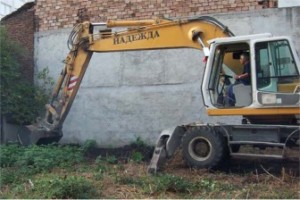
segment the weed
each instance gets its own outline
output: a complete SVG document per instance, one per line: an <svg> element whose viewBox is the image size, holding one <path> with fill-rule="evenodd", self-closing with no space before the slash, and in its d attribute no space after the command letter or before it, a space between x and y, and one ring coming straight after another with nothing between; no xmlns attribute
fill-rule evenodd
<svg viewBox="0 0 300 200"><path fill-rule="evenodd" d="M144 141L142 141L140 137L137 137L135 141L130 144L130 147L134 150L131 156L134 158L130 158L134 161L138 161L136 162L139 163L143 161L150 161L150 160L152 157L153 152L155 147L147 145ZM137 153L138 152L140 153Z"/></svg>
<svg viewBox="0 0 300 200"><path fill-rule="evenodd" d="M15 171L8 168L0 168L0 186L2 186L13 183L14 182L18 179L18 175L20 174L14 173Z"/></svg>
<svg viewBox="0 0 300 200"><path fill-rule="evenodd" d="M96 146L96 141L94 140L86 140L82 146L81 148L83 151L84 152L88 152L88 151Z"/></svg>
<svg viewBox="0 0 300 200"><path fill-rule="evenodd" d="M91 170L91 166L86 164L78 164L74 170L75 172L82 173L89 173Z"/></svg>
<svg viewBox="0 0 300 200"><path fill-rule="evenodd" d="M83 161L83 153L78 147L64 146L51 145L45 146L38 146L34 145L26 148L13 144L8 145L1 145L0 147L1 155L0 153L1 165L1 176L0 180L1 186L14 183L17 183L34 174L42 172L48 171L56 167L67 168L71 168L74 164L79 163Z"/></svg>
<svg viewBox="0 0 300 200"><path fill-rule="evenodd" d="M118 161L117 157L113 155L110 155L106 157L105 160L107 163L112 164L117 164L118 162Z"/></svg>
<svg viewBox="0 0 300 200"><path fill-rule="evenodd" d="M94 172L93 175L93 176L95 179L96 180L102 180L104 176L104 174L100 169L98 172Z"/></svg>
<svg viewBox="0 0 300 200"><path fill-rule="evenodd" d="M79 198L95 198L96 196L96 192L91 182L87 181L84 177L66 176L68 177L56 177L44 178L40 180L37 180L34 184L34 188L27 194L32 198L44 198L67 199L74 198L72 199Z"/></svg>
<svg viewBox="0 0 300 200"><path fill-rule="evenodd" d="M207 191L213 191L216 187L216 181L209 179L204 179L202 180L196 184Z"/></svg>
<svg viewBox="0 0 300 200"><path fill-rule="evenodd" d="M106 165L104 160L103 160L101 156L98 156L95 161L96 164L95 171L93 174L94 178L97 180L102 180L102 179L104 175L104 173L108 171L108 169Z"/></svg>
<svg viewBox="0 0 300 200"><path fill-rule="evenodd" d="M172 192L189 193L194 190L195 190L195 184L181 177L176 176L172 175L164 174L162 175L157 176L153 179L155 180L155 183L154 187L157 192L168 192L166 191Z"/></svg>
<svg viewBox="0 0 300 200"><path fill-rule="evenodd" d="M142 147L147 146L142 140L140 137L137 137L135 142L131 143L132 146Z"/></svg>
<svg viewBox="0 0 300 200"><path fill-rule="evenodd" d="M131 160L132 160L136 163L141 163L143 161L144 157L142 153L137 151L136 151L134 152L133 152L131 156Z"/></svg>
<svg viewBox="0 0 300 200"><path fill-rule="evenodd" d="M143 186L145 183L142 179L138 178L125 176L126 177L118 177L116 178L116 182L120 184L129 185L127 184L132 185Z"/></svg>
<svg viewBox="0 0 300 200"><path fill-rule="evenodd" d="M96 171L103 173L107 171L108 170L106 166L101 164L102 165L98 165L96 168Z"/></svg>
<svg viewBox="0 0 300 200"><path fill-rule="evenodd" d="M97 164L103 164L104 162L104 161L101 155L100 155L96 157L95 162Z"/></svg>
<svg viewBox="0 0 300 200"><path fill-rule="evenodd" d="M71 166L76 163L83 161L83 154L78 148L70 146L64 146L58 147L54 145L42 146L35 146L35 145L28 148L26 148L23 155L18 160L15 165L22 166L30 166L37 172L39 172L49 170L55 167L61 167L66 168Z"/></svg>
<svg viewBox="0 0 300 200"><path fill-rule="evenodd" d="M1 145L0 148L0 153L1 151L0 157L0 161L1 167L8 167L13 166L16 161L20 158L24 151L24 149L18 145L16 144L10 144L6 145Z"/></svg>
<svg viewBox="0 0 300 200"><path fill-rule="evenodd" d="M101 155L97 157L95 161L95 163L99 165L99 164L102 165L106 163L104 162L111 164L117 164L118 162L118 160L116 156L114 155L107 155L106 157L102 157Z"/></svg>
<svg viewBox="0 0 300 200"><path fill-rule="evenodd" d="M216 183L216 186L214 186L215 190L222 191L223 191L227 193L231 193L230 192L235 190L236 189L242 188L239 186L241 185L230 184L232 183L226 182L220 182Z"/></svg>
<svg viewBox="0 0 300 200"><path fill-rule="evenodd" d="M169 192L182 192L184 193L188 191L189 183L180 177L164 174L155 176L147 177L146 176L140 177L122 176L118 176L118 174L110 174L115 176L115 181L117 184L126 185L134 185L141 188L142 191L146 194L160 193Z"/></svg>
<svg viewBox="0 0 300 200"><path fill-rule="evenodd" d="M297 199L299 194L297 190L293 190L290 188L283 188L279 186L275 187L270 187L269 185L265 185L265 187L258 188L257 184L256 186L255 184L253 188L249 188L251 189L251 192L248 198L252 198L269 199ZM254 192L259 190L261 192L258 194Z"/></svg>

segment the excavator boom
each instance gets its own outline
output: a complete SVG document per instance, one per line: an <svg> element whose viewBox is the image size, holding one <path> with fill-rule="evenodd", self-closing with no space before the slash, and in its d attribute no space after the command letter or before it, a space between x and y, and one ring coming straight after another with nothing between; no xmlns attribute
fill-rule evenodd
<svg viewBox="0 0 300 200"><path fill-rule="evenodd" d="M90 60L94 52L113 52L160 49L181 48L193 48L201 50L203 49L208 57L208 41L215 38L233 36L233 33L225 26L214 18L206 16L196 18L178 19L173 20L169 19L141 20L135 21L114 21L110 20L105 23L98 23L84 22L76 25L73 29L68 40L68 46L70 50L65 60L65 65L54 88L50 102L46 106L46 112L45 117L33 125L27 126L27 131L20 137L24 144L29 144L44 143L58 141L62 136L62 130L63 124L73 103ZM100 31L96 34L93 30L100 26ZM111 28L117 28L122 30L114 31Z"/></svg>

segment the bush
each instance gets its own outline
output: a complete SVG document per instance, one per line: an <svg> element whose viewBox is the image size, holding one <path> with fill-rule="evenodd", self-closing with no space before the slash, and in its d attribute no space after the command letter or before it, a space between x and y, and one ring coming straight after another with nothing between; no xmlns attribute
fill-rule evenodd
<svg viewBox="0 0 300 200"><path fill-rule="evenodd" d="M44 109L44 106L48 99L49 95L48 90L45 90L45 86L53 85L53 80L48 77L49 69L44 69L41 73L37 75L37 78L42 80L42 87L35 86L27 81L21 74L20 64L17 62L17 58L19 58L26 53L22 47L17 43L11 40L8 36L4 27L0 26L0 51L1 57L0 64L0 81L1 101L0 103L1 115L6 116L8 122L22 125L32 123L41 113Z"/></svg>

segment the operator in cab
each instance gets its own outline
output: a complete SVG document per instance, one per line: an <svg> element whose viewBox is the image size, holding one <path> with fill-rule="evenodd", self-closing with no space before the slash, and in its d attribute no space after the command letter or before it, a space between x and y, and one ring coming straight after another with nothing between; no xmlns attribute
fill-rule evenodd
<svg viewBox="0 0 300 200"><path fill-rule="evenodd" d="M240 56L240 62L243 66L243 70L242 74L238 75L235 75L235 83L230 85L227 90L225 100L225 105L226 107L230 107L235 106L236 101L235 96L233 91L233 87L238 84L249 85L251 84L251 69L249 55L248 53L242 53Z"/></svg>

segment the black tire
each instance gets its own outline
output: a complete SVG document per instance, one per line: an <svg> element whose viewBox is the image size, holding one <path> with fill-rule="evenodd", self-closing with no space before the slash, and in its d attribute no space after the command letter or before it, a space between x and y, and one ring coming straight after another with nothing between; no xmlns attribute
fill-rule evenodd
<svg viewBox="0 0 300 200"><path fill-rule="evenodd" d="M225 142L223 136L220 134L215 133L213 129L207 126L203 126L197 127L191 129L187 131L182 140L182 146L183 158L189 167L202 168L206 168L210 169L218 166L223 159L225 151Z"/></svg>

